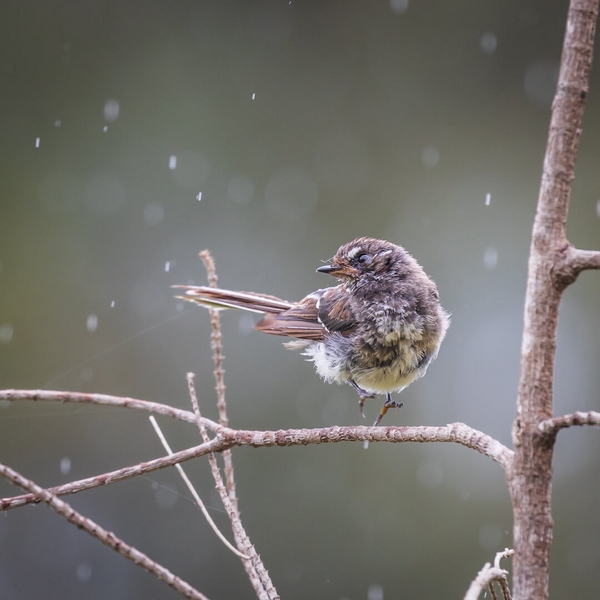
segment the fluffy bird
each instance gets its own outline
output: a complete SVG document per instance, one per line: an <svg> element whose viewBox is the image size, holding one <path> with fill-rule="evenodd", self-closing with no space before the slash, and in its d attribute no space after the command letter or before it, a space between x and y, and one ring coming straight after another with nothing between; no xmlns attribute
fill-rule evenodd
<svg viewBox="0 0 600 600"><path fill-rule="evenodd" d="M288 348L299 349L314 362L316 371L326 382L349 383L358 392L360 409L363 416L365 399L385 393L385 401L374 424L378 424L390 407L398 408L403 404L393 400L391 394L401 391L424 374L436 356L450 324L450 315L441 307L437 287L414 258L402 247L384 240L362 237L341 246L329 263L318 268L317 272L329 274L340 280L339 285L317 290L296 303L265 294L233 291L201 286L173 286L186 289L182 299L215 309L235 308L259 313L265 316L254 326L258 331L296 339L284 344Z"/></svg>

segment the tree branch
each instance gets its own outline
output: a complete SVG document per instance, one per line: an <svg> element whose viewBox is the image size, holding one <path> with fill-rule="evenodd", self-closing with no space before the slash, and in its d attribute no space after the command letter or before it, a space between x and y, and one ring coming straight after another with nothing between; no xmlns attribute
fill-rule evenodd
<svg viewBox="0 0 600 600"><path fill-rule="evenodd" d="M540 431L545 434L551 436L555 434L561 429L573 426L593 425L600 426L600 412L591 411L585 412L577 411L577 412L570 414L554 417L541 421L538 426Z"/></svg>
<svg viewBox="0 0 600 600"><path fill-rule="evenodd" d="M348 442L388 442L392 443L415 442L423 443L434 442L449 442L456 443L475 450L497 462L506 472L511 468L514 452L490 436L461 423L454 423L443 427L424 426L420 427L374 427L356 426L268 431L236 430L228 428L218 428L217 436L209 442L156 459L93 477L50 488L50 492L57 495L71 494L141 475L211 453L218 452L237 446L268 447ZM26 504L39 502L35 495L29 494L8 498L0 499L0 511L5 511Z"/></svg>
<svg viewBox="0 0 600 600"><path fill-rule="evenodd" d="M495 557L494 566L489 563L486 563L471 584L463 600L477 600L482 591L488 586L493 598L495 594L492 586L493 582L498 582L502 590L503 600L511 600L511 595L508 586L507 578L508 572L500 567L500 559L513 556L514 550L506 549L502 552L498 552Z"/></svg>
<svg viewBox="0 0 600 600"><path fill-rule="evenodd" d="M49 505L52 509L71 523L89 534L148 572L174 589L187 598L195 600L207 600L209 599L183 580L151 559L146 555L135 548L127 544L113 533L106 530L87 517L76 511L68 504L49 491L39 486L7 466L0 464L0 474L16 485L30 492L38 501L42 501Z"/></svg>
<svg viewBox="0 0 600 600"><path fill-rule="evenodd" d="M193 424L197 422L193 412L180 409L164 404L132 398L100 394L91 394L65 391L31 390L8 389L0 391L0 400L13 401L25 400L39 402L82 403L112 406L140 410L173 418ZM218 429L219 425L209 419L203 418L206 427L211 431Z"/></svg>

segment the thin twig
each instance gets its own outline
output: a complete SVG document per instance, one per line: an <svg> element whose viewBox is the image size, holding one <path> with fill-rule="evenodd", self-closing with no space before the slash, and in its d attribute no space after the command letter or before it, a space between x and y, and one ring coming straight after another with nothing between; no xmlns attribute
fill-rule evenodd
<svg viewBox="0 0 600 600"><path fill-rule="evenodd" d="M186 474L179 463L174 465L185 484L197 503L208 523L220 540L235 554L241 558L246 559L249 558L237 550L226 538L218 528L212 519L202 500ZM149 419L156 433L168 454L172 456L173 452L155 418L151 415ZM208 438L204 441L210 441Z"/></svg>
<svg viewBox="0 0 600 600"><path fill-rule="evenodd" d="M577 412L570 414L555 417L541 421L538 426L543 433L550 435L554 435L561 429L573 426L593 425L600 426L600 412L591 411L585 412L577 411Z"/></svg>
<svg viewBox="0 0 600 600"><path fill-rule="evenodd" d="M46 503L56 512L71 523L89 534L136 564L186 597L196 600L208 600L208 598L183 580L151 559L145 554L126 543L111 532L106 530L91 520L75 510L68 504L49 491L39 486L7 466L0 464L0 474L18 486L34 495L38 500Z"/></svg>
<svg viewBox="0 0 600 600"><path fill-rule="evenodd" d="M511 468L514 452L490 436L461 423L455 423L442 427L423 426L419 427L377 427L353 426L343 427L337 426L313 429L297 429L269 431L236 430L228 428L219 428L216 437L205 443L167 456L49 489L56 495L70 494L144 474L214 452L219 452L237 446L268 447L277 446L290 446L347 442L383 442L396 443L413 442L426 443L433 442L456 443L475 450L497 462L506 470ZM30 494L16 497L0 499L0 511L35 502L36 498Z"/></svg>
<svg viewBox="0 0 600 600"><path fill-rule="evenodd" d="M173 418L190 423L196 423L196 418L193 412L180 409L164 404L132 398L115 396L103 394L92 394L64 391L6 389L0 391L0 400L13 401L25 401L72 403L80 403L111 406L141 410ZM213 431L218 428L218 424L208 419L204 419L204 423L209 430Z"/></svg>
<svg viewBox="0 0 600 600"><path fill-rule="evenodd" d="M219 493L225 509L230 519L235 539L239 549L246 554L243 564L246 571L259 600L275 600L279 598L266 569L249 538L241 522L239 512L235 509L223 482L215 456L211 453L208 457L216 488ZM187 378L190 397L194 411L198 418L198 426L202 437L205 443L209 440L207 432L202 419L195 389L193 373L188 373Z"/></svg>
<svg viewBox="0 0 600 600"><path fill-rule="evenodd" d="M512 600L507 580L508 572L500 567L500 560L503 558L513 556L514 551L510 549L506 549L496 554L493 567L489 562L485 564L471 584L467 592L464 597L464 600L477 600L482 591L487 587L494 598L496 597L493 587L493 582L497 582L500 586L504 600Z"/></svg>

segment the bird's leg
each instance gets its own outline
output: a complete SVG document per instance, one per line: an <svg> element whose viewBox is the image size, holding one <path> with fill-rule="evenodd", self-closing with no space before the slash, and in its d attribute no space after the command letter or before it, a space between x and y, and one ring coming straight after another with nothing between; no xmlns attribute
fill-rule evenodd
<svg viewBox="0 0 600 600"><path fill-rule="evenodd" d="M392 400L391 393L387 392L386 400L383 405L379 415L374 423L374 427L378 425L383 417L387 412L389 408L399 408L403 406L403 403Z"/></svg>
<svg viewBox="0 0 600 600"><path fill-rule="evenodd" d="M354 388L357 392L359 396L359 406L362 417L365 418L364 411L364 403L365 399L374 398L376 397L376 394L370 393L363 389L354 381L350 378L349 382Z"/></svg>

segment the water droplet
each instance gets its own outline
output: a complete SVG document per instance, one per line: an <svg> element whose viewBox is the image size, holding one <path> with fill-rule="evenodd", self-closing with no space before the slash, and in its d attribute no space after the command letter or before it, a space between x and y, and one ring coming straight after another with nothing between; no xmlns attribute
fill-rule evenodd
<svg viewBox="0 0 600 600"><path fill-rule="evenodd" d="M171 263L170 261L166 261L165 266L165 272L169 272L170 271Z"/></svg>
<svg viewBox="0 0 600 600"><path fill-rule="evenodd" d="M98 316L94 314L90 314L87 318L86 323L86 327L89 332L93 332L96 331L98 324Z"/></svg>
<svg viewBox="0 0 600 600"><path fill-rule="evenodd" d="M409 4L409 0L390 0L390 6L391 10L397 14L403 14L407 11Z"/></svg>
<svg viewBox="0 0 600 600"><path fill-rule="evenodd" d="M596 206L597 216L600 217L600 200L598 200Z"/></svg>
<svg viewBox="0 0 600 600"><path fill-rule="evenodd" d="M482 51L489 54L495 52L497 45L497 39L495 34L491 32L485 32L481 37L480 43Z"/></svg>
<svg viewBox="0 0 600 600"><path fill-rule="evenodd" d="M4 324L0 326L0 343L5 344L10 343L13 337L14 330L12 326L8 324Z"/></svg>
<svg viewBox="0 0 600 600"><path fill-rule="evenodd" d="M78 565L76 571L76 576L78 581L82 583L86 583L90 580L92 573L92 566L86 563L81 563L83 564Z"/></svg>
<svg viewBox="0 0 600 600"><path fill-rule="evenodd" d="M432 146L424 149L421 154L421 160L424 166L428 168L433 168L438 165L440 158L440 153L438 149Z"/></svg>
<svg viewBox="0 0 600 600"><path fill-rule="evenodd" d="M489 193L486 194L485 205L488 206L491 204L491 194Z"/></svg>
<svg viewBox="0 0 600 600"><path fill-rule="evenodd" d="M115 307L115 301L113 301L115 300L111 301L110 307L112 308Z"/></svg>
<svg viewBox="0 0 600 600"><path fill-rule="evenodd" d="M108 131L108 127L106 124L103 128L103 132L106 133Z"/></svg>
<svg viewBox="0 0 600 600"><path fill-rule="evenodd" d="M175 170L176 168L177 162L177 158L175 155L171 155L169 158L169 169L171 170Z"/></svg>
<svg viewBox="0 0 600 600"><path fill-rule="evenodd" d="M58 128L59 127L61 127L62 123L62 121L58 119L56 121L55 119L54 126Z"/></svg>
<svg viewBox="0 0 600 600"><path fill-rule="evenodd" d="M485 249L483 260L484 265L487 269L492 270L496 268L498 259L498 250L494 247L489 247Z"/></svg>
<svg viewBox="0 0 600 600"><path fill-rule="evenodd" d="M254 92L252 95L252 100L254 100L256 96L256 95Z"/></svg>
<svg viewBox="0 0 600 600"><path fill-rule="evenodd" d="M384 596L383 587L379 584L371 584L368 589L367 594L367 600L383 600Z"/></svg>
<svg viewBox="0 0 600 600"><path fill-rule="evenodd" d="M110 99L105 102L104 108L104 117L106 121L111 122L116 121L119 116L120 110L120 105L118 101L114 99Z"/></svg>
<svg viewBox="0 0 600 600"><path fill-rule="evenodd" d="M38 148L40 147L40 139L38 136L35 141L35 147Z"/></svg>
<svg viewBox="0 0 600 600"><path fill-rule="evenodd" d="M202 192L199 192L196 197L197 200L200 201L202 200Z"/></svg>
<svg viewBox="0 0 600 600"><path fill-rule="evenodd" d="M68 457L63 457L60 461L60 470L61 474L66 475L70 473L72 464L70 458Z"/></svg>

